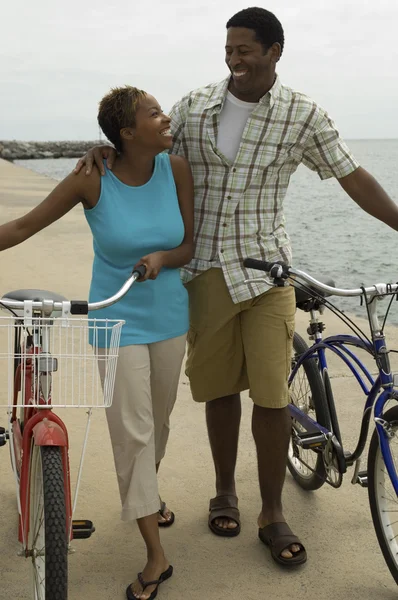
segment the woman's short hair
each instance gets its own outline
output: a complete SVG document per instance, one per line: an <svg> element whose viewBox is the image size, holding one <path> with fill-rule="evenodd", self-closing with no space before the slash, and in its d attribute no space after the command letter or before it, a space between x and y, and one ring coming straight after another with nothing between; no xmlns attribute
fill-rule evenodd
<svg viewBox="0 0 398 600"><path fill-rule="evenodd" d="M119 153L122 149L122 142L120 134L121 129L128 127L134 127L136 122L136 112L138 101L147 94L144 91L132 86L125 86L121 87L112 88L110 92L103 97L99 104L98 121L100 127L104 134L115 147Z"/></svg>

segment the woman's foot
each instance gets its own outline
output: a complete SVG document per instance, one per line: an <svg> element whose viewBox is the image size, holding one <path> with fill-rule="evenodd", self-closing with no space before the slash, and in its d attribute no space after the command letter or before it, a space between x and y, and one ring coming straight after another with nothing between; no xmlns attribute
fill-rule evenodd
<svg viewBox="0 0 398 600"><path fill-rule="evenodd" d="M163 555L153 559L149 559L144 569L141 574L141 581L148 582L158 580L162 574L166 572L170 566L170 565L165 556ZM143 587L138 578L130 586L134 598L138 600L148 600L157 586L156 584L148 586L143 591Z"/></svg>
<svg viewBox="0 0 398 600"><path fill-rule="evenodd" d="M158 522L159 526L166 526L170 525L174 522L174 518L175 518L174 514L167 506L164 502L161 502L161 509L159 510L158 517Z"/></svg>

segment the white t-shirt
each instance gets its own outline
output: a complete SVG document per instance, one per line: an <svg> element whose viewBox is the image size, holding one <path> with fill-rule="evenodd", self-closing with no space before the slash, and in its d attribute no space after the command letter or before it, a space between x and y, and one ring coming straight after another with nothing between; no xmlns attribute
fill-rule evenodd
<svg viewBox="0 0 398 600"><path fill-rule="evenodd" d="M228 91L220 116L217 144L218 148L227 159L232 163L234 162L239 149L240 144L244 129L248 118L258 103L251 103L240 100L234 96Z"/></svg>
<svg viewBox="0 0 398 600"><path fill-rule="evenodd" d="M220 114L220 119L218 132L217 147L228 160L232 163L234 162L239 149L240 143L247 120L251 113L258 104L242 101L237 98L228 91L222 110ZM221 268L221 264L218 257L211 266Z"/></svg>

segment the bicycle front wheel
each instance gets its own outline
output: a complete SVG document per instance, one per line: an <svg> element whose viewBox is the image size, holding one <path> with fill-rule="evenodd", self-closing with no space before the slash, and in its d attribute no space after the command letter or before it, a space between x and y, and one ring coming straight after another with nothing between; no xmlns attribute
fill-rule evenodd
<svg viewBox="0 0 398 600"><path fill-rule="evenodd" d="M298 369L289 386L289 396L290 402L324 427L329 427L329 422L326 396L324 386L316 364L316 358L312 357L304 361ZM319 489L327 479L322 453L312 450L305 450L296 443L296 433L302 432L303 428L296 420L292 418L292 433L289 448L287 465L290 472L302 489L309 491ZM304 340L299 334L295 333L293 343L294 354L291 365L294 366L301 355L308 350L308 346Z"/></svg>
<svg viewBox="0 0 398 600"><path fill-rule="evenodd" d="M371 441L368 456L368 494L372 518L379 544L388 567L394 579L398 585L398 524L397 520L398 504L398 498L395 492L385 465L381 450L377 431L375 429ZM394 406L383 415L383 419L391 425L389 443L395 471L395 477L398 478L397 468L398 460L398 406Z"/></svg>
<svg viewBox="0 0 398 600"><path fill-rule="evenodd" d="M49 446L40 447L33 445L32 449L30 471L30 522L28 541L28 547L32 563L33 596L34 600L67 600L67 567L68 547L64 477L61 451L61 447Z"/></svg>

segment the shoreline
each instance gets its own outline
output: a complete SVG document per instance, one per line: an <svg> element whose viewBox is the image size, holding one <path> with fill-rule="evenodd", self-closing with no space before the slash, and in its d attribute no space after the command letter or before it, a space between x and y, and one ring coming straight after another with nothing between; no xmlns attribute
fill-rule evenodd
<svg viewBox="0 0 398 600"><path fill-rule="evenodd" d="M7 163L12 165L16 168L32 174L31 176L46 180L52 187L45 186L47 194L61 181L49 175L31 168L26 165L21 165L10 160L4 159L0 156L0 169L1 167L1 162ZM328 324L332 324L333 331L343 331L352 333L350 329L334 314L326 307L325 313L320 317L325 319L326 330L328 328ZM344 309L344 314L362 329L364 329L366 334L369 335L369 324L364 311L363 315L359 314L359 298L358 300L358 311L348 311ZM305 340L309 342L305 333L308 325L309 315L300 309L297 309L296 316L296 321L299 333L304 334ZM398 323L391 322L391 320L387 318L387 329L389 328L398 331ZM70 156L56 157L59 158L74 158L79 159L86 150L81 153L81 148L75 156ZM90 148L98 142L83 142ZM380 310L380 321L382 324L383 317ZM61 142L65 144L73 144L76 142ZM36 203L40 202L40 198L38 198ZM44 193L41 199L45 199ZM14 159L17 160L25 160L23 159ZM0 205L2 204L0 197Z"/></svg>

